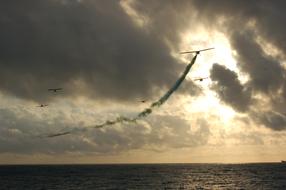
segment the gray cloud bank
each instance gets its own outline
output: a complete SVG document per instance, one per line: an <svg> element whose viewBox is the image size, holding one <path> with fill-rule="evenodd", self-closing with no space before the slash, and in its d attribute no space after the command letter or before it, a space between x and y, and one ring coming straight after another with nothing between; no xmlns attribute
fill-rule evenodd
<svg viewBox="0 0 286 190"><path fill-rule="evenodd" d="M0 2L0 24L1 28L0 35L0 90L22 98L39 101L43 101L56 96L49 96L46 90L53 87L63 87L66 91L59 94L65 95L83 95L95 98L122 100L128 100L140 97L150 97L155 89L167 87L175 81L178 74L182 68L170 54L170 49L159 35L151 30L146 31L136 26L130 17L126 14L119 1L94 1L88 0L82 1L32 0L19 2L15 0L5 0Z"/></svg>
<svg viewBox="0 0 286 190"><path fill-rule="evenodd" d="M82 125L78 123L71 124L64 115L59 113L56 118L61 118L50 122L34 117L30 113L26 113L19 116L16 110L0 109L0 138L0 153L7 153L30 154L37 153L52 154L74 152L83 153L106 154L114 154L118 152L144 148L149 150L158 151L164 151L170 148L182 148L202 146L206 144L210 135L209 126L206 120L200 119L196 120L196 131L188 133L192 129L188 121L176 116L162 116L150 117L149 120L137 124L127 125L118 125L111 127L107 127L102 130L92 130L87 133L72 135L49 139L45 138L36 138L35 134L40 134L47 130L52 131L56 128L64 128L68 126Z"/></svg>

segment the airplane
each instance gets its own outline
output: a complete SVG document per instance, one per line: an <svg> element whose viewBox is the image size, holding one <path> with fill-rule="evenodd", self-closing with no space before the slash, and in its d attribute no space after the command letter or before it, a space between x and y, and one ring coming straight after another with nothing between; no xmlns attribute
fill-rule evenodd
<svg viewBox="0 0 286 190"><path fill-rule="evenodd" d="M64 132L62 133L52 134L45 136L49 138L60 136L66 135L72 133L70 132Z"/></svg>
<svg viewBox="0 0 286 190"><path fill-rule="evenodd" d="M208 77L205 77L201 78L197 78L193 80L196 81L200 81L200 82L204 80L205 79L209 78Z"/></svg>
<svg viewBox="0 0 286 190"><path fill-rule="evenodd" d="M144 103L146 102L146 100L142 100L139 102Z"/></svg>
<svg viewBox="0 0 286 190"><path fill-rule="evenodd" d="M51 88L47 90L50 91L56 92L62 90L64 88Z"/></svg>
<svg viewBox="0 0 286 190"><path fill-rule="evenodd" d="M216 48L206 48L208 49L204 49L195 51L190 51L180 52L180 54L186 54L191 53L200 54L200 52L209 50L214 49Z"/></svg>
<svg viewBox="0 0 286 190"><path fill-rule="evenodd" d="M47 107L49 105L45 104L40 104L40 105L36 107Z"/></svg>

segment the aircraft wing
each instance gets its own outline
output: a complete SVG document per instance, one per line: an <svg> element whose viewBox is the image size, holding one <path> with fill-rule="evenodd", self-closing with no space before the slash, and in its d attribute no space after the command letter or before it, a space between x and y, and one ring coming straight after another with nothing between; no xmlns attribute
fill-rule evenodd
<svg viewBox="0 0 286 190"><path fill-rule="evenodd" d="M198 53L202 51L205 51L210 50L215 48L207 48L205 49L194 51L190 51L180 52L180 54L194 53Z"/></svg>
<svg viewBox="0 0 286 190"><path fill-rule="evenodd" d="M209 78L207 77L203 77L199 78L195 78L194 80L196 81L199 80L203 80Z"/></svg>

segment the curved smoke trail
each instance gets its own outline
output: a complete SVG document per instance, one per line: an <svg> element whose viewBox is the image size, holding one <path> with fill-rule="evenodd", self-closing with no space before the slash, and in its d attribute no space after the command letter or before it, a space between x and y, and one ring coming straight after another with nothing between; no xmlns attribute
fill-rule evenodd
<svg viewBox="0 0 286 190"><path fill-rule="evenodd" d="M138 113L136 117L132 118L125 117L121 116L113 120L107 120L106 122L97 125L84 128L74 128L68 131L51 134L49 134L42 137L54 137L66 135L78 132L84 132L91 129L100 128L107 126L125 122L135 122L138 120L148 116L148 115L152 113L152 112L155 107L159 107L166 102L169 98L178 88L185 79L192 66L193 66L196 60L198 53L196 53L196 54L191 61L186 67L184 71L177 81L175 83L160 99L155 102L154 102L147 108L142 111L143 112Z"/></svg>

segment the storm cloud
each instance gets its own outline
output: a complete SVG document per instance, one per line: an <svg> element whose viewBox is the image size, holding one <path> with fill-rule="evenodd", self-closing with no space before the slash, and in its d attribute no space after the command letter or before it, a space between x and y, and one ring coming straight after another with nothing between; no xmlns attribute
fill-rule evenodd
<svg viewBox="0 0 286 190"><path fill-rule="evenodd" d="M42 101L56 96L49 96L46 90L52 87L62 87L66 90L60 95L82 95L104 99L128 100L140 97L151 97L155 88L164 87L176 80L176 76L180 71L181 67L170 54L170 49L159 36L150 31L145 31L138 27L126 13L118 1L95 1L87 0L83 1L31 0L23 2L5 0L0 2L0 23L1 27L0 36L0 90L18 97L38 101Z"/></svg>
<svg viewBox="0 0 286 190"><path fill-rule="evenodd" d="M211 78L215 83L213 84L213 88L219 95L220 99L228 104L238 111L244 112L248 110L248 109L251 104L251 95L249 90L244 87L243 86L238 79L238 77L236 73L219 64L214 64L211 71Z"/></svg>

